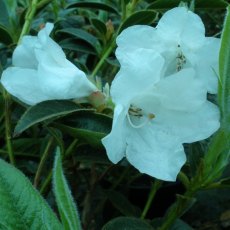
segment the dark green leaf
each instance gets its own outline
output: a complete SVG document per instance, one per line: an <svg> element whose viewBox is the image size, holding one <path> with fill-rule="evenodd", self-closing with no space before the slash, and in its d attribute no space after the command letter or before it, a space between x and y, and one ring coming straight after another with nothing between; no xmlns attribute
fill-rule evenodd
<svg viewBox="0 0 230 230"><path fill-rule="evenodd" d="M96 18L91 18L91 22L94 27L98 30L100 34L105 35L107 31L106 24L105 26L104 22Z"/></svg>
<svg viewBox="0 0 230 230"><path fill-rule="evenodd" d="M118 217L110 221L104 226L103 226L102 230L153 230L153 228L145 221L137 218L129 217Z"/></svg>
<svg viewBox="0 0 230 230"><path fill-rule="evenodd" d="M76 38L82 39L83 40L88 43L97 50L98 50L100 46L97 38L92 35L84 30L75 28L68 28L66 29L62 29L57 31L57 33L66 33L72 35Z"/></svg>
<svg viewBox="0 0 230 230"><path fill-rule="evenodd" d="M18 135L19 134L33 125L46 120L48 119L55 118L62 116L64 116L73 112L78 111L85 110L73 102L65 100L54 100L52 101L46 101L36 104L38 105L33 106L28 109L27 110L20 119L15 128L14 135Z"/></svg>
<svg viewBox="0 0 230 230"><path fill-rule="evenodd" d="M124 21L119 31L119 33L126 28L133 25L146 25L150 24L155 20L156 20L157 13L155 11L149 10L142 10L144 11L139 11L133 14Z"/></svg>
<svg viewBox="0 0 230 230"><path fill-rule="evenodd" d="M84 52L82 53L94 54L95 56L96 52L95 49L90 45L86 42L82 40L69 38L67 39L65 39L60 42L59 45L64 49L71 51Z"/></svg>
<svg viewBox="0 0 230 230"><path fill-rule="evenodd" d="M116 9L111 6L111 5L103 3L95 2L76 2L78 3L74 3L67 6L67 8L89 8L94 9L107 11L112 13L119 14Z"/></svg>
<svg viewBox="0 0 230 230"><path fill-rule="evenodd" d="M1 199L0 208L0 226L8 226L1 229L26 230L45 230L49 229L62 230L63 228L54 213L40 195L34 188L28 179L18 170L11 165L7 163L0 159L0 201Z"/></svg>
<svg viewBox="0 0 230 230"><path fill-rule="evenodd" d="M195 3L195 8L198 9L212 9L225 8L227 7L227 3L223 0L208 0L210 1L204 0L196 0ZM176 7L180 4L181 0L175 0L171 1L165 0L157 0L148 6L148 9L163 10L167 10ZM187 2L189 5L190 1L189 0L185 0L182 2Z"/></svg>
<svg viewBox="0 0 230 230"><path fill-rule="evenodd" d="M122 214L126 216L133 216L137 217L141 215L141 213L139 209L135 206L131 204L127 198L122 194L118 192L114 191L108 191L106 194L109 200L110 200L114 207L116 207L121 213Z"/></svg>
<svg viewBox="0 0 230 230"><path fill-rule="evenodd" d="M79 217L76 206L73 199L69 188L63 172L61 158L60 150L61 149L57 148L53 172L53 182L55 198L56 200L60 216L65 230L80 230L81 226Z"/></svg>
<svg viewBox="0 0 230 230"><path fill-rule="evenodd" d="M101 139L107 135L110 132L112 124L112 119L109 117L105 115L96 113L80 113L75 115L74 116L73 120L68 117L68 120L64 123L68 125L64 125L55 123L55 126L63 131L76 138L79 138L84 140L88 143L96 147L101 145Z"/></svg>
<svg viewBox="0 0 230 230"><path fill-rule="evenodd" d="M0 43L4 43L4 44L8 45L13 43L13 40L10 34L5 27L0 25Z"/></svg>

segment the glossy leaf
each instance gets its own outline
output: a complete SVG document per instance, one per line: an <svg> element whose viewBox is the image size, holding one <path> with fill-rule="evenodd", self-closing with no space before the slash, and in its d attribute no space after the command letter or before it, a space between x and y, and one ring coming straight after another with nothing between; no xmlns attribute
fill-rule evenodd
<svg viewBox="0 0 230 230"><path fill-rule="evenodd" d="M56 31L59 33L64 33L69 34L75 37L76 38L82 39L83 40L89 44L97 50L101 47L100 46L97 38L84 30L76 28L66 28L68 29L63 29Z"/></svg>
<svg viewBox="0 0 230 230"><path fill-rule="evenodd" d="M1 199L0 208L0 226L6 226L0 229L29 230L33 229L36 230L45 230L49 229L62 230L63 228L54 213L45 201L40 195L34 188L28 179L18 170L11 165L7 163L0 159L0 201Z"/></svg>
<svg viewBox="0 0 230 230"><path fill-rule="evenodd" d="M63 172L61 158L60 150L61 149L57 148L53 172L53 185L55 197L57 204L60 216L65 230L80 230L81 226L79 217L76 206L73 199L69 188Z"/></svg>
<svg viewBox="0 0 230 230"><path fill-rule="evenodd" d="M92 25L98 30L100 34L105 35L107 31L106 24L105 26L104 22L96 18L92 18L91 21Z"/></svg>
<svg viewBox="0 0 230 230"><path fill-rule="evenodd" d="M81 113L74 115L74 116L71 120L68 116L68 120L64 121L65 125L59 123L55 123L55 126L64 132L76 138L79 138L84 140L91 145L96 147L101 146L101 139L107 135L110 132L112 124L112 119L109 117L105 115L96 113Z"/></svg>
<svg viewBox="0 0 230 230"><path fill-rule="evenodd" d="M13 43L13 40L10 33L9 33L5 27L0 25L0 42L5 44L8 45Z"/></svg>
<svg viewBox="0 0 230 230"><path fill-rule="evenodd" d="M143 11L139 11L133 14L124 21L119 31L119 33L126 28L133 25L147 25L152 23L157 17L157 13L155 11L149 10L141 10Z"/></svg>
<svg viewBox="0 0 230 230"><path fill-rule="evenodd" d="M196 0L195 3L195 8L202 9L223 9L227 7L227 5L226 1L222 0L208 0L210 1L204 0ZM180 4L181 0L167 1L169 0L157 0L148 6L148 9L162 10L166 10L170 9L174 7L176 7ZM186 0L182 2L185 2L190 3L190 1Z"/></svg>
<svg viewBox="0 0 230 230"><path fill-rule="evenodd" d="M129 217L118 217L110 221L104 226L103 226L102 230L119 230L117 229L123 230L121 229L130 230L153 230L153 227L150 225L145 221L137 218Z"/></svg>
<svg viewBox="0 0 230 230"><path fill-rule="evenodd" d="M86 1L88 2L79 2L68 5L67 8L88 8L93 9L102 10L113 13L118 14L117 10L110 5L108 4L96 2L92 2Z"/></svg>
<svg viewBox="0 0 230 230"><path fill-rule="evenodd" d="M72 113L72 112L84 110L73 102L65 100L53 100L51 101L46 101L39 103L34 106L30 107L23 115L20 119L15 128L14 135L17 135L24 131L30 127L40 122L45 121L52 118L52 119Z"/></svg>

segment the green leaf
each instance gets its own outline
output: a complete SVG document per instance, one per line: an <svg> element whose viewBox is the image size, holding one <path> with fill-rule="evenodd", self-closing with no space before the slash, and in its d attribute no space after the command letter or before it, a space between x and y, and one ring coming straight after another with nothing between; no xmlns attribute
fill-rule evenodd
<svg viewBox="0 0 230 230"><path fill-rule="evenodd" d="M59 212L62 222L63 225L65 230L80 230L81 226L79 217L76 206L74 202L66 180L63 172L61 158L60 150L61 149L57 148L53 172L53 180L54 192Z"/></svg>
<svg viewBox="0 0 230 230"><path fill-rule="evenodd" d="M119 33L126 28L133 25L146 25L150 24L155 20L157 19L157 13L155 11L149 10L141 10L143 11L139 11L133 14L124 21L119 31Z"/></svg>
<svg viewBox="0 0 230 230"><path fill-rule="evenodd" d="M204 159L205 165L205 173L207 177L207 182L209 182L220 177L224 169L229 162L230 156L230 95L230 46L229 42L230 38L230 5L227 9L227 14L224 25L221 41L221 45L219 57L219 77L218 100L221 113L221 126L217 133L210 144L209 149Z"/></svg>
<svg viewBox="0 0 230 230"><path fill-rule="evenodd" d="M54 213L50 208L45 201L40 195L34 188L28 179L18 170L11 165L7 163L0 159L0 201L1 199L0 208L0 226L6 226L0 229L19 230L45 230L49 229L62 230L63 228Z"/></svg>
<svg viewBox="0 0 230 230"><path fill-rule="evenodd" d="M76 111L80 111L85 110L73 102L65 100L54 100L52 101L46 101L39 103L34 106L33 106L26 110L26 111L20 119L16 126L14 131L14 135L17 135L24 131L30 127L40 122L45 121L52 118L52 119L72 113Z"/></svg>
<svg viewBox="0 0 230 230"><path fill-rule="evenodd" d="M119 14L117 10L110 5L108 4L96 2L91 2L87 1L89 2L79 2L68 5L67 8L88 8L93 9L102 10L113 13L118 14Z"/></svg>
<svg viewBox="0 0 230 230"><path fill-rule="evenodd" d="M13 40L10 33L9 33L5 27L0 25L0 42L5 44L8 45L13 43Z"/></svg>
<svg viewBox="0 0 230 230"><path fill-rule="evenodd" d="M100 20L96 18L91 18L91 22L92 24L99 32L101 34L104 36L106 34L107 30L106 26L103 21Z"/></svg>
<svg viewBox="0 0 230 230"><path fill-rule="evenodd" d="M57 33L66 33L72 35L76 38L78 38L86 42L91 45L91 46L95 48L96 51L99 51L100 47L100 45L98 39L94 36L84 30L75 28L65 28L67 29L62 29L57 31Z"/></svg>
<svg viewBox="0 0 230 230"><path fill-rule="evenodd" d="M91 145L95 147L97 147L101 146L101 139L107 135L111 130L112 122L112 118L109 117L105 115L97 113L89 113L91 112L86 113L82 112L84 113L75 114L73 118L72 119L68 117L68 120L64 120L65 125L59 123L55 123L54 125L61 130L76 138L79 138L84 140Z"/></svg>
<svg viewBox="0 0 230 230"><path fill-rule="evenodd" d="M141 213L139 209L135 206L130 203L130 202L125 196L118 192L109 190L106 194L109 200L110 200L114 207L116 207L121 213L122 214L126 216L133 216L137 217L141 215Z"/></svg>
<svg viewBox="0 0 230 230"><path fill-rule="evenodd" d="M223 9L227 7L227 5L226 1L222 0L208 0L210 1L204 0L196 0L195 3L195 8L198 9ZM163 10L167 10L176 7L180 4L181 0L175 0L171 1L165 0L158 0L156 1L155 1L147 7L149 8L147 9ZM189 5L190 1L189 0L185 0L182 2L187 2Z"/></svg>
<svg viewBox="0 0 230 230"><path fill-rule="evenodd" d="M118 217L110 221L105 225L103 226L102 230L138 230L153 230L152 226L150 225L145 221L137 218L131 217Z"/></svg>
<svg viewBox="0 0 230 230"><path fill-rule="evenodd" d="M96 55L96 51L95 51L94 47L93 47L86 42L82 40L70 38L68 38L63 40L58 44L62 47L62 48L70 51L74 51L81 52L85 53L92 54Z"/></svg>
<svg viewBox="0 0 230 230"><path fill-rule="evenodd" d="M230 132L230 42L229 44L230 36L230 5L227 9L227 14L222 34L221 43L221 45L219 57L219 78L220 76L219 83L218 95L220 110L221 108L222 122L222 127Z"/></svg>

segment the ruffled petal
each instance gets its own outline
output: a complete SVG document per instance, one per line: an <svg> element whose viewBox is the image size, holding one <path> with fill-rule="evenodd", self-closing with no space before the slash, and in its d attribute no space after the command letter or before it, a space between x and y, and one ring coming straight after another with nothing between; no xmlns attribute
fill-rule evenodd
<svg viewBox="0 0 230 230"><path fill-rule="evenodd" d="M191 67L187 69L183 69L175 74L169 76L161 80L155 87L153 91L158 97L163 106L168 109L180 111L185 111L187 112L197 110L206 100L207 94L207 90L205 86L201 82L199 79L195 78L195 71Z"/></svg>
<svg viewBox="0 0 230 230"><path fill-rule="evenodd" d="M40 51L38 56L42 60L39 60L38 75L39 83L42 89L44 94L48 96L51 99L65 99L80 98L89 96L93 92L97 91L97 89L87 78L83 71L80 70L70 62L66 59L63 60L62 66L59 66L46 52Z"/></svg>
<svg viewBox="0 0 230 230"><path fill-rule="evenodd" d="M185 52L185 54L189 60L191 64L195 67L198 75L199 80L201 80L207 88L208 92L213 93L217 93L218 83L218 75L219 61L220 39L211 37L207 37L203 46L196 50L192 51Z"/></svg>
<svg viewBox="0 0 230 230"><path fill-rule="evenodd" d="M158 54L154 53L150 50L146 49L136 49L128 53L124 52L118 48L116 52L116 55L121 64L121 68L112 83L111 90L112 99L116 104L120 104L125 105L129 103L132 98L142 93L147 89L152 86L159 81L162 73L164 63L164 59Z"/></svg>
<svg viewBox="0 0 230 230"><path fill-rule="evenodd" d="M9 93L16 97L20 100L27 104L32 105L33 105L42 101L50 99L45 95L44 95L39 86L39 84L37 78L37 73L35 70L31 69L25 69L18 67L10 67L5 70L2 75L1 82L2 84Z"/></svg>
<svg viewBox="0 0 230 230"><path fill-rule="evenodd" d="M117 37L116 42L119 48L127 51L131 51L134 49L144 48L145 49L151 49L156 41L156 35L155 28L145 25L137 25L129 27L127 29L123 30L121 34Z"/></svg>
<svg viewBox="0 0 230 230"><path fill-rule="evenodd" d="M157 26L157 34L170 44L176 43L182 45L184 44L192 48L199 46L203 43L204 39L205 29L203 24L199 16L188 10L187 8L183 7L176 7L166 12L162 17L159 22Z"/></svg>
<svg viewBox="0 0 230 230"><path fill-rule="evenodd" d="M161 180L170 181L175 181L178 173L186 160L185 154L182 146L175 137L172 137L169 133L161 131L161 127L149 125L147 125L140 129L136 129L130 128L129 132L127 136L127 145L126 156L129 162L136 168L141 172L157 178Z"/></svg>
<svg viewBox="0 0 230 230"><path fill-rule="evenodd" d="M20 45L17 46L13 53L12 61L13 65L18 67L35 69L37 68L38 62L36 58L34 50L38 43L38 41L37 37L33 36L24 36Z"/></svg>
<svg viewBox="0 0 230 230"><path fill-rule="evenodd" d="M219 121L220 117L220 113L218 107L212 103L207 101L195 111L191 112L186 112L170 110L166 110L165 108L160 107L156 108L156 117L152 120L153 124L160 125L163 130L167 130L167 132L174 136L176 136L180 139L181 143L190 143L198 141L203 140L209 137L216 131L217 131L220 126L220 122Z"/></svg>
<svg viewBox="0 0 230 230"><path fill-rule="evenodd" d="M116 105L114 112L113 124L112 129L109 135L108 135L104 138L102 140L103 145L105 146L108 157L113 163L117 163L118 162L123 158L125 154L126 144L126 129L127 129L125 116L126 118L127 109L126 109L120 105Z"/></svg>

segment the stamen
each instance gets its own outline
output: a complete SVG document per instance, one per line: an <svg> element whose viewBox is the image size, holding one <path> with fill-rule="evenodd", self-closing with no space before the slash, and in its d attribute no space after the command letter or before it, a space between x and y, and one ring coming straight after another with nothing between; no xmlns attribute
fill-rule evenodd
<svg viewBox="0 0 230 230"><path fill-rule="evenodd" d="M151 120L147 117L146 116L146 120L142 123L138 125L133 124L132 120L131 122L130 114L128 112L127 117L130 124L133 128L141 128L145 126L147 124L149 124L147 123Z"/></svg>

